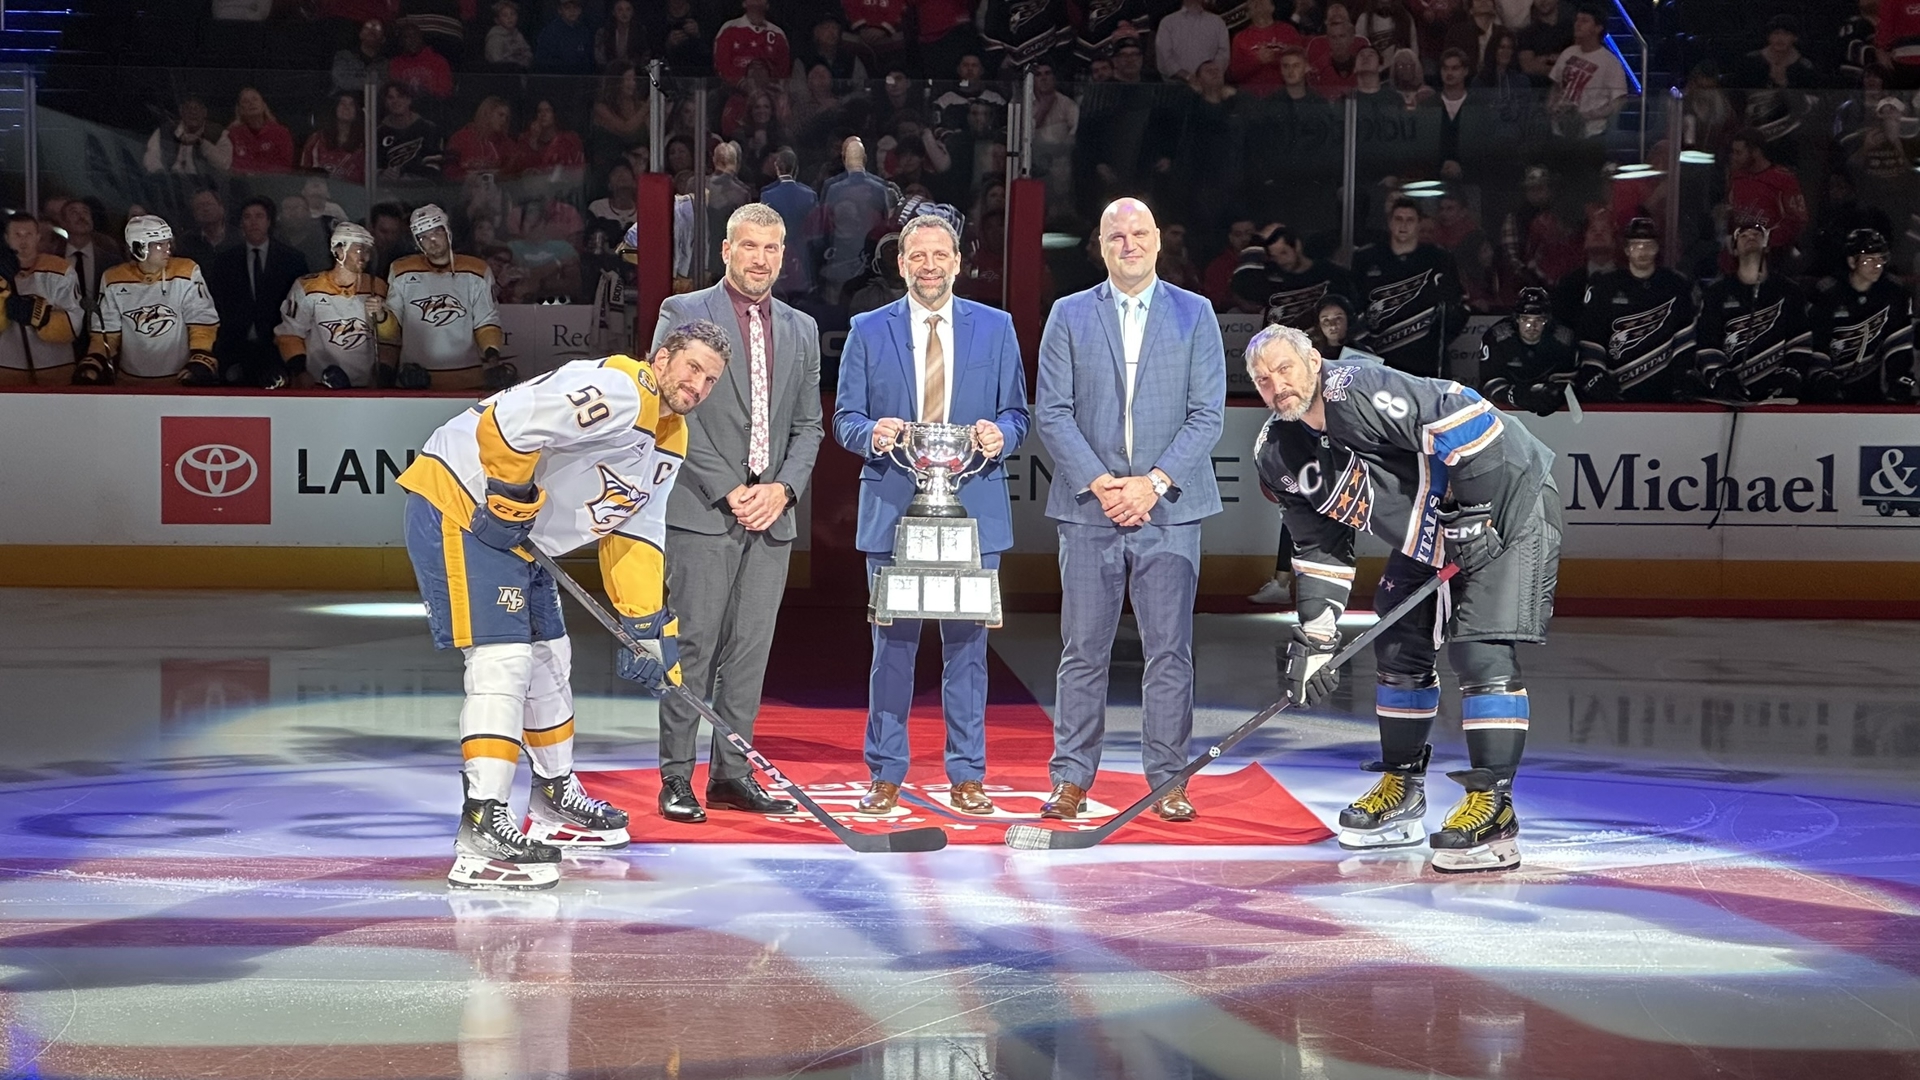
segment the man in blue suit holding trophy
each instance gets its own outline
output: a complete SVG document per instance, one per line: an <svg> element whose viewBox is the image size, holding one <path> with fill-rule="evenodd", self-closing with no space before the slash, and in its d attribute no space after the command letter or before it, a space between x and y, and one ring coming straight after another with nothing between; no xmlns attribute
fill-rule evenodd
<svg viewBox="0 0 1920 1080"><path fill-rule="evenodd" d="M870 584L880 568L892 564L895 526L917 491L911 474L888 456L910 422L969 425L987 467L960 483L959 497L968 515L978 522L981 566L994 569L1013 542L1004 460L1021 445L1029 420L1024 373L1012 322L1006 313L952 295L960 264L958 233L946 218L922 213L901 228L898 260L909 294L886 307L854 317L842 354L834 420L835 437L845 448L863 457L856 545L867 557ZM995 810L985 791L986 627L970 620L940 620L943 649L942 699L947 729L945 758L953 810L987 816ZM874 625L869 712L864 754L872 780L857 809L869 815L893 812L910 762L906 729L922 621L900 618L887 626Z"/></svg>

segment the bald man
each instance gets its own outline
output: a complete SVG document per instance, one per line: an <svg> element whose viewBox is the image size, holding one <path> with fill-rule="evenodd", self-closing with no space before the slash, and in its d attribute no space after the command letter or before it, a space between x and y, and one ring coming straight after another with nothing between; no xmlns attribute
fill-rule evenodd
<svg viewBox="0 0 1920 1080"><path fill-rule="evenodd" d="M1131 597L1146 660L1142 684L1141 757L1148 785L1157 786L1185 766L1193 717L1192 612L1199 574L1201 521L1222 509L1210 458L1222 429L1226 383L1223 341L1207 299L1156 278L1161 235L1150 208L1136 199L1120 199L1104 210L1098 236L1109 279L1056 302L1043 333L1036 388L1035 427L1055 466L1046 512L1058 525L1063 650L1057 674L1055 748L1050 768L1054 788L1042 810L1045 817L1071 821L1081 816L1101 758L1111 650L1124 596ZM1174 788L1153 807L1164 821L1189 821L1196 813L1182 788Z"/></svg>

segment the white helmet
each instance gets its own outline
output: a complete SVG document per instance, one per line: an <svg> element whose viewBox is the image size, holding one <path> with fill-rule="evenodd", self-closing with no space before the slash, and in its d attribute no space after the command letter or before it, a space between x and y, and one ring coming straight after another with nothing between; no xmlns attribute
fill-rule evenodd
<svg viewBox="0 0 1920 1080"><path fill-rule="evenodd" d="M169 224L163 218L152 215L140 215L129 220L124 232L124 237L130 254L135 262L143 262L147 257L149 245L161 242L171 242L175 237Z"/></svg>
<svg viewBox="0 0 1920 1080"><path fill-rule="evenodd" d="M445 211L436 204L429 203L414 210L410 217L410 229L412 236L418 239L437 229L447 228L450 234L449 218Z"/></svg>
<svg viewBox="0 0 1920 1080"><path fill-rule="evenodd" d="M364 246L371 250L376 245L373 236L365 227L351 222L344 222L337 225L331 234L329 248L334 260L339 261L342 257L342 249L351 246Z"/></svg>

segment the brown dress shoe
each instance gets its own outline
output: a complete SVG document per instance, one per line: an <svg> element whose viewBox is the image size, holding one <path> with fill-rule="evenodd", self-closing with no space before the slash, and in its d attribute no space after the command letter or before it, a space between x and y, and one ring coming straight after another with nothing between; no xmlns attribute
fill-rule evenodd
<svg viewBox="0 0 1920 1080"><path fill-rule="evenodd" d="M968 814L979 815L991 815L994 811L994 805L984 791L981 781L970 780L954 785L949 794L950 804L957 811Z"/></svg>
<svg viewBox="0 0 1920 1080"><path fill-rule="evenodd" d="M895 809L898 803L900 787L896 784L876 780L871 781L868 792L860 799L856 806L856 811L865 814L886 814Z"/></svg>
<svg viewBox="0 0 1920 1080"><path fill-rule="evenodd" d="M1170 822L1191 822L1196 816L1196 811L1186 797L1184 785L1172 789L1155 803L1153 809L1163 820Z"/></svg>
<svg viewBox="0 0 1920 1080"><path fill-rule="evenodd" d="M1057 784L1048 798L1043 804L1041 815L1042 819L1061 820L1073 820L1086 809L1085 789L1070 783L1062 782Z"/></svg>

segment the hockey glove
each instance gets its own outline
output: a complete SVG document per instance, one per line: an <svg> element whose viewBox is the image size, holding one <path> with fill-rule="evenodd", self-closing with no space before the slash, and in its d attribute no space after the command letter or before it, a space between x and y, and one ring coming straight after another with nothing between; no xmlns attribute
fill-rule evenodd
<svg viewBox="0 0 1920 1080"><path fill-rule="evenodd" d="M25 295L16 292L7 296L5 302L6 316L11 323L36 331L44 327L51 317L51 309L44 299Z"/></svg>
<svg viewBox="0 0 1920 1080"><path fill-rule="evenodd" d="M1892 403L1901 404L1920 401L1920 386L1910 374L1893 378L1889 384L1888 400Z"/></svg>
<svg viewBox="0 0 1920 1080"><path fill-rule="evenodd" d="M1285 683L1288 700L1295 705L1313 705L1327 698L1339 684L1339 670L1328 662L1339 650L1343 640L1336 630L1330 638L1322 639L1295 625L1286 654Z"/></svg>
<svg viewBox="0 0 1920 1080"><path fill-rule="evenodd" d="M1823 368L1812 372L1807 381L1807 398L1812 401L1822 403L1833 403L1841 401L1844 395L1844 388L1841 379L1830 369Z"/></svg>
<svg viewBox="0 0 1920 1080"><path fill-rule="evenodd" d="M498 349L488 348L483 355L483 386L492 392L506 389L517 383L519 378L517 368L510 362L502 359Z"/></svg>
<svg viewBox="0 0 1920 1080"><path fill-rule="evenodd" d="M412 363L401 363L398 368L394 381L395 388L406 390L425 390L431 388L431 377L427 370L420 365Z"/></svg>
<svg viewBox="0 0 1920 1080"><path fill-rule="evenodd" d="M205 387L217 385L219 381L218 372L218 361L209 353L196 351L191 353L188 361L179 374L179 380L182 386L197 387Z"/></svg>
<svg viewBox="0 0 1920 1080"><path fill-rule="evenodd" d="M317 380L318 385L328 389L342 390L351 388L350 378L339 365L329 365L321 373Z"/></svg>
<svg viewBox="0 0 1920 1080"><path fill-rule="evenodd" d="M1797 398L1801 393L1806 381L1805 375L1798 369L1788 366L1782 365L1766 376L1756 388L1755 399L1762 399L1778 397Z"/></svg>
<svg viewBox="0 0 1920 1080"><path fill-rule="evenodd" d="M102 385L111 381L112 367L110 360L102 354L90 353L84 357L76 367L72 380L75 385Z"/></svg>
<svg viewBox="0 0 1920 1080"><path fill-rule="evenodd" d="M526 542L536 518L546 499L546 493L532 482L516 485L488 478L486 499L476 507L469 524L469 531L477 540L499 550L510 551Z"/></svg>
<svg viewBox="0 0 1920 1080"><path fill-rule="evenodd" d="M616 671L621 678L636 682L657 692L664 691L669 685L681 685L681 671L677 641L678 622L669 609L663 609L646 616L637 618L621 617L621 625L643 647L639 653L623 647L617 658Z"/></svg>
<svg viewBox="0 0 1920 1080"><path fill-rule="evenodd" d="M1549 416L1564 406L1564 395L1558 387L1551 383L1539 383L1517 393L1519 406L1540 416Z"/></svg>
<svg viewBox="0 0 1920 1080"><path fill-rule="evenodd" d="M1617 381L1609 370L1603 365L1595 363L1582 365L1576 374L1574 383L1577 396L1583 401L1598 402L1611 402L1620 400L1620 389Z"/></svg>
<svg viewBox="0 0 1920 1080"><path fill-rule="evenodd" d="M1491 507L1487 503L1441 510L1439 517L1447 558L1459 566L1462 573L1470 575L1494 561L1504 549L1491 518Z"/></svg>

